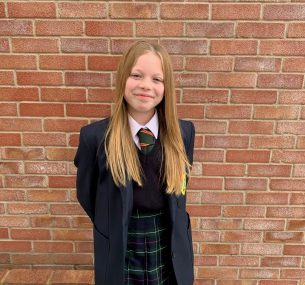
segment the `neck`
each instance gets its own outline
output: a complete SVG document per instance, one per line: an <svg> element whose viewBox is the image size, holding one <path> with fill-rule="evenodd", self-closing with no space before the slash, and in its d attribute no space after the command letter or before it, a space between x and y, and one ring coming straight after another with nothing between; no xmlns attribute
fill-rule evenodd
<svg viewBox="0 0 305 285"><path fill-rule="evenodd" d="M155 111L151 114L137 114L129 113L132 118L138 123L143 126L145 125L151 120L155 113Z"/></svg>

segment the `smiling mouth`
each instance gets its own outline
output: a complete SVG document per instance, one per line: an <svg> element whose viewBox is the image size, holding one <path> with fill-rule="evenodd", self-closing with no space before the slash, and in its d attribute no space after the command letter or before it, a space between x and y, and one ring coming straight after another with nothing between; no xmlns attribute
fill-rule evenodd
<svg viewBox="0 0 305 285"><path fill-rule="evenodd" d="M152 96L145 94L136 94L137 97L144 98L154 98Z"/></svg>

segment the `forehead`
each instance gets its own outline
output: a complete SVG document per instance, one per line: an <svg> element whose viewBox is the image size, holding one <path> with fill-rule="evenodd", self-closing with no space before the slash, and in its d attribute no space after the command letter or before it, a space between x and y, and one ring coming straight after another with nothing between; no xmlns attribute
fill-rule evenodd
<svg viewBox="0 0 305 285"><path fill-rule="evenodd" d="M162 72L163 68L162 67L162 62L158 54L157 54L153 52L149 51L139 56L135 61L133 68L139 68L139 67L147 69L158 69L159 72Z"/></svg>

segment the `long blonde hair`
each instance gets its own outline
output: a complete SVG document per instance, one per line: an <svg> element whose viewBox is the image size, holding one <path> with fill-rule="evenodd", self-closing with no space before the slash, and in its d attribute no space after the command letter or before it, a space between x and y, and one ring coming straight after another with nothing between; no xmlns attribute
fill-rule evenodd
<svg viewBox="0 0 305 285"><path fill-rule="evenodd" d="M127 103L124 96L126 82L134 65L139 57L148 52L153 52L160 58L162 65L164 77L164 96L161 102L156 108L158 113L160 133L160 140L162 147L163 159L164 167L163 180L166 184L167 193L181 194L181 188L184 175L190 173L190 164L187 157L179 125L177 113L173 71L170 58L166 50L158 44L152 44L144 41L140 41L133 44L123 56L120 62L117 73L116 81L114 109L105 137L105 150L107 158L107 164L112 174L114 182L118 186L126 186L126 182L131 179L143 187L143 182L142 171L138 156L136 147L133 141L128 120Z"/></svg>

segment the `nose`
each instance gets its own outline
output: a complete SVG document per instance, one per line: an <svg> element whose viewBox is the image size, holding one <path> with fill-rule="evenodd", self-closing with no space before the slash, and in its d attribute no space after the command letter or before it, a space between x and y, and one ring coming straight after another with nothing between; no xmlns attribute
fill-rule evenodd
<svg viewBox="0 0 305 285"><path fill-rule="evenodd" d="M151 83L149 78L148 77L144 77L140 82L140 88L147 90L149 90L151 87L150 83Z"/></svg>

